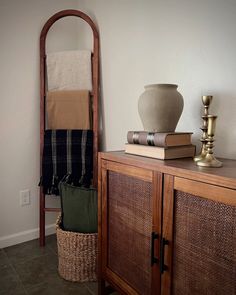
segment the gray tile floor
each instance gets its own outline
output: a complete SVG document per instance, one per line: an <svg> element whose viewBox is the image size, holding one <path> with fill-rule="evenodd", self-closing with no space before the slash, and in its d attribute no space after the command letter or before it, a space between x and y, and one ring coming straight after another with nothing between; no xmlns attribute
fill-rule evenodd
<svg viewBox="0 0 236 295"><path fill-rule="evenodd" d="M0 249L0 295L37 295L41 294L50 295L93 295L97 294L97 282L79 283L74 283L63 280L58 274L57 269L57 253L56 236L52 235L46 238L46 247L39 247L39 240L34 240L17 245L2 249Z"/></svg>

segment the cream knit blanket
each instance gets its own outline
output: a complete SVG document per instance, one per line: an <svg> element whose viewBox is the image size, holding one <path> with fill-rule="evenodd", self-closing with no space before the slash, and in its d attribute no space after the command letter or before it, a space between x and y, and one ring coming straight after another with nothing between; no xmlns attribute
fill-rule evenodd
<svg viewBox="0 0 236 295"><path fill-rule="evenodd" d="M46 62L47 70L47 75L48 91L63 90L80 90L85 89L90 91L92 90L91 59L91 52L86 50L76 50L72 51L67 51L55 52L47 54Z"/></svg>

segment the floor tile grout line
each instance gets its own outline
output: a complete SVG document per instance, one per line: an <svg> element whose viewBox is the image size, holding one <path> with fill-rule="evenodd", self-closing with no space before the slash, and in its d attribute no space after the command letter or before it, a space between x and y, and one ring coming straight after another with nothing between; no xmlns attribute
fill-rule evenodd
<svg viewBox="0 0 236 295"><path fill-rule="evenodd" d="M9 262L10 267L12 268L18 279L21 285L22 286L25 293L25 295L31 294L30 293L29 294L30 290L29 288L28 290L25 286L25 285L21 279L21 278L18 272L14 266L13 262L12 264L9 258L7 253L5 253L6 256ZM30 259L27 259L26 262L29 262L31 260L33 261L34 260L44 256L51 256L51 253L45 253L45 255L42 255L34 257ZM37 283L39 284L34 284L34 286L39 285L41 285L41 283ZM24 260L23 264L25 262Z"/></svg>
<svg viewBox="0 0 236 295"><path fill-rule="evenodd" d="M51 250L50 253L45 253L40 255L36 255L33 257L27 258L22 261L18 262L20 263L24 263L29 261L33 259L40 258L51 254ZM8 256L9 261L13 264L17 262L15 262L11 261ZM7 252L6 255L8 255Z"/></svg>
<svg viewBox="0 0 236 295"><path fill-rule="evenodd" d="M11 261L8 256L4 249L2 249L5 256L7 260L8 264L12 269L18 280L23 289L25 294L27 295L28 293L19 275Z"/></svg>
<svg viewBox="0 0 236 295"><path fill-rule="evenodd" d="M48 245L44 245L46 246L44 248L50 251L47 254L47 252L40 254L38 254L34 257L26 258L25 257L23 262L27 262L31 260L32 259L45 256L46 255L53 254L57 256L58 255L57 252L52 249L53 248ZM12 247L10 246L11 247L2 248L2 249L10 262L13 263L9 257L8 256L7 250L6 252L5 249ZM22 242L22 244L13 245L13 247L18 246L16 245L20 245L19 246L23 244ZM34 240L32 240L28 242L30 242ZM23 242L26 243L27 243L27 242ZM39 247L41 246L36 246Z"/></svg>
<svg viewBox="0 0 236 295"><path fill-rule="evenodd" d="M95 293L88 287L89 286L85 284L85 288L88 290L91 295L95 295Z"/></svg>

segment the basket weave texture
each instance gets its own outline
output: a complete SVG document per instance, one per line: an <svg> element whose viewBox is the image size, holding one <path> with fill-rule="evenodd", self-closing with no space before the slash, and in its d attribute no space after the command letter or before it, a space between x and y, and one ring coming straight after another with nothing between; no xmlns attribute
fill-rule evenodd
<svg viewBox="0 0 236 295"><path fill-rule="evenodd" d="M61 220L61 216L59 216L56 223L57 244L58 250L58 271L61 277L69 281L77 282L96 281L97 279L97 233L88 234L66 231L65 231L60 228Z"/></svg>

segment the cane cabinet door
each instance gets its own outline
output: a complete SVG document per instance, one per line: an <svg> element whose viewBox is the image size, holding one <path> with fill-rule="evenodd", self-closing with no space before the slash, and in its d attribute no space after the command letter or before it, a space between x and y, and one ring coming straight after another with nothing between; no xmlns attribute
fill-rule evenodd
<svg viewBox="0 0 236 295"><path fill-rule="evenodd" d="M177 295L227 295L236 295L236 191L222 187L177 177L165 175L164 185L163 222L163 237L161 243L161 252L164 253L161 267L162 277L161 281L162 287L162 295L166 295L170 294Z"/></svg>
<svg viewBox="0 0 236 295"><path fill-rule="evenodd" d="M102 160L102 189L101 198L102 218L101 222L102 248L101 258L102 264L102 275L104 279L109 281L118 290L124 294L139 294L143 295L156 294L160 294L160 274L158 262L159 244L159 240L161 229L161 194L162 174L157 173L149 170L118 163Z"/></svg>

